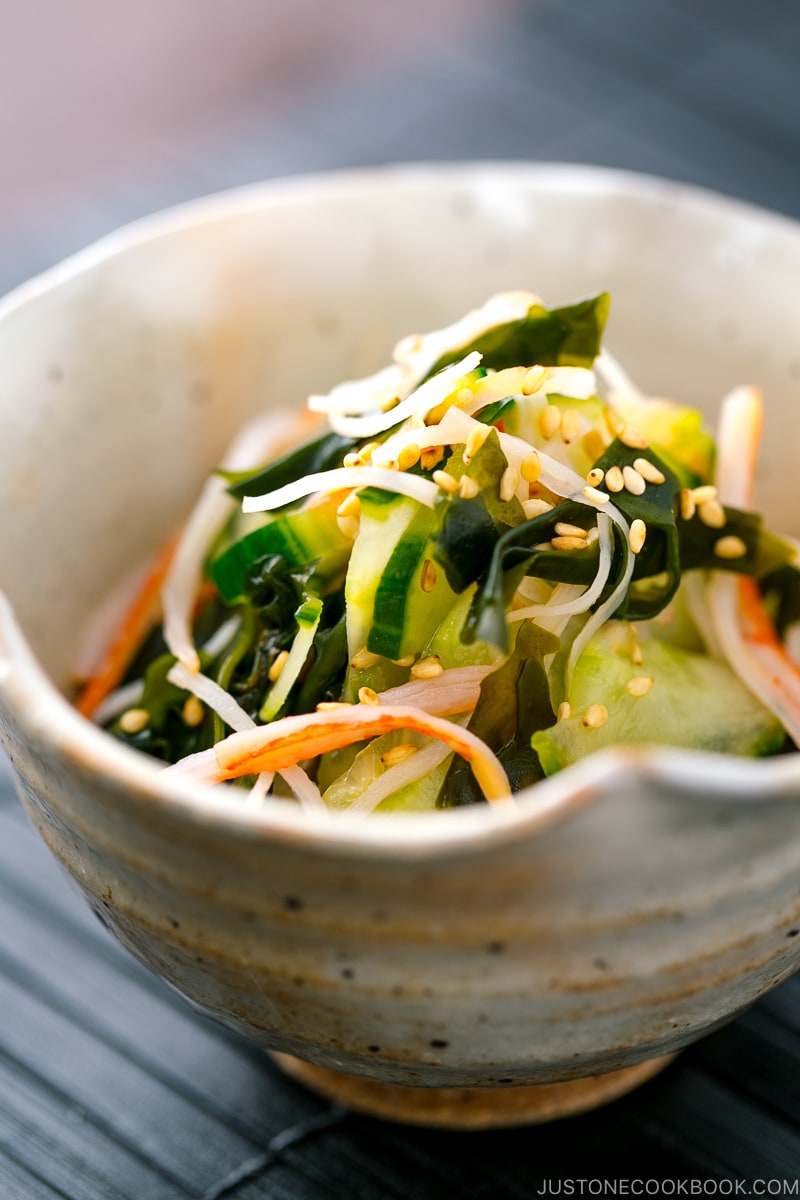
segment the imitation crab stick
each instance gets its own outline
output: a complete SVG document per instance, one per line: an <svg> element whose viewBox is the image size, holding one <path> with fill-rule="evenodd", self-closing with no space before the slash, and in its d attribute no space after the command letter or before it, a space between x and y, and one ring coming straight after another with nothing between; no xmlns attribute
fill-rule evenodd
<svg viewBox="0 0 800 1200"><path fill-rule="evenodd" d="M488 746L473 734L449 721L431 715L411 706L348 705L337 709L283 718L268 725L233 734L217 743L212 749L193 756L166 770L172 773L185 773L197 778L199 767L209 782L220 782L241 776L285 768L306 759L399 729L418 732L441 740L470 763L475 777L486 797L492 803L511 802L511 790L508 778L500 762Z"/></svg>

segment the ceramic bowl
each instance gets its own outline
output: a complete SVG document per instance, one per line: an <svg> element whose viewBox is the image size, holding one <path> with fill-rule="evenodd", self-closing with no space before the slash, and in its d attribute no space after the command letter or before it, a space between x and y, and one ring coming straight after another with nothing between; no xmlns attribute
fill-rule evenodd
<svg viewBox="0 0 800 1200"><path fill-rule="evenodd" d="M497 290L531 287L553 305L605 287L614 297L607 342L647 391L684 398L712 415L719 397L737 382L758 382L766 393L766 435L758 504L784 531L800 533L800 404L800 229L785 219L672 183L589 168L494 164L394 168L275 182L204 200L128 227L15 292L0 306L0 508L0 738L18 773L24 805L41 834L125 947L201 1008L263 1046L290 1055L290 1068L379 1111L458 1124L517 1119L580 1107L628 1086L670 1055L731 1017L794 970L800 958L800 757L753 762L663 749L619 747L592 757L523 795L512 813L481 809L353 821L311 818L281 801L245 812L224 795L165 780L155 764L107 737L72 709L67 692L76 643L88 610L182 516L233 431L256 410L302 403L307 394L381 365L399 335L450 321Z"/></svg>

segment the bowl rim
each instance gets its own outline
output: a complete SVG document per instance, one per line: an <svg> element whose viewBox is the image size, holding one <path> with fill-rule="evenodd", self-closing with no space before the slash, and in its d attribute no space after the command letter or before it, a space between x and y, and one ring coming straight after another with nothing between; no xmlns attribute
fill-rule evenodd
<svg viewBox="0 0 800 1200"><path fill-rule="evenodd" d="M357 820L344 813L307 813L294 803L271 799L258 809L231 806L227 787L207 788L176 778L164 778L160 765L115 740L77 712L40 666L5 595L0 591L0 716L4 708L22 735L44 755L109 782L145 807L160 806L171 815L233 837L261 836L320 852L390 859L439 859L480 852L537 834L607 796L613 789L657 787L734 804L800 799L800 755L758 760L671 747L625 745L601 750L520 794L513 809L476 806L440 813L391 813L374 820ZM371 191L452 190L458 185L506 181L529 185L532 194L623 195L715 216L719 213L800 239L800 223L785 215L702 187L635 171L576 164L498 161L494 162L406 163L288 176L240 186L184 202L126 224L22 284L0 299L0 322L65 283L141 245L191 228L273 207L314 202L323 193L336 198Z"/></svg>

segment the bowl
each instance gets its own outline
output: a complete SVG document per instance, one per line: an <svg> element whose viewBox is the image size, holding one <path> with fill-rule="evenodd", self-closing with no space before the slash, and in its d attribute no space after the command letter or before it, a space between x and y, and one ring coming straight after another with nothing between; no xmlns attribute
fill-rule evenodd
<svg viewBox="0 0 800 1200"><path fill-rule="evenodd" d="M196 202L127 227L14 292L0 305L0 505L0 738L16 770L23 804L43 838L123 945L203 1010L274 1053L288 1070L356 1106L408 1120L462 1126L540 1119L586 1107L627 1089L790 974L800 962L800 757L753 761L661 748L616 746L521 794L513 812L478 807L428 815L384 815L362 823L309 815L282 801L244 810L224 793L161 777L160 768L85 721L69 703L70 672L86 612L182 517L235 428L256 411L302 403L308 393L378 367L401 334L450 321L497 290L531 287L553 305L605 287L613 296L608 343L648 392L678 396L713 416L719 397L737 382L758 382L766 394L766 435L757 503L774 525L800 533L799 309L800 228L788 220L703 191L621 172L554 165L461 164L388 168L267 183Z"/></svg>

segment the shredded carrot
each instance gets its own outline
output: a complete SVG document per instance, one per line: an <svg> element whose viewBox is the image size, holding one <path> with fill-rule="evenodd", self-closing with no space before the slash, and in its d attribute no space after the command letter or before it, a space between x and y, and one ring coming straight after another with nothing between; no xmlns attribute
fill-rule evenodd
<svg viewBox="0 0 800 1200"><path fill-rule="evenodd" d="M120 683L147 633L157 620L159 615L161 587L175 553L179 538L175 534L164 543L127 611L119 631L86 683L77 701L77 708L85 717L90 717L101 703Z"/></svg>

